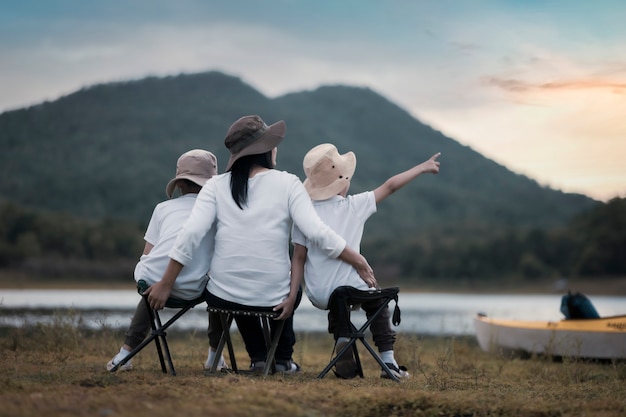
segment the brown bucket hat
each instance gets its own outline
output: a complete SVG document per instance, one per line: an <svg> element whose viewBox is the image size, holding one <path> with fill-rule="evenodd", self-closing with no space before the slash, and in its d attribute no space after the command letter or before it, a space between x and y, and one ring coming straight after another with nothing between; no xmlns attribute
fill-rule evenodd
<svg viewBox="0 0 626 417"><path fill-rule="evenodd" d="M281 142L284 137L286 129L285 122L281 120L269 126L257 115L248 115L240 118L230 126L225 139L225 144L231 154L225 170L229 171L236 160L246 155L263 154L273 149Z"/></svg>
<svg viewBox="0 0 626 417"><path fill-rule="evenodd" d="M339 154L337 149L333 144L325 143L312 148L305 156L303 162L304 171L307 177L303 183L311 199L316 200L324 200L340 193L349 182L354 173L356 166L356 155L352 152L348 152L342 155Z"/></svg>
<svg viewBox="0 0 626 417"><path fill-rule="evenodd" d="M181 155L178 159L176 169L176 176L169 181L166 187L166 193L169 199L172 197L177 179L187 179L201 186L205 184L208 179L217 174L217 159L214 154L208 151L199 149L193 149Z"/></svg>

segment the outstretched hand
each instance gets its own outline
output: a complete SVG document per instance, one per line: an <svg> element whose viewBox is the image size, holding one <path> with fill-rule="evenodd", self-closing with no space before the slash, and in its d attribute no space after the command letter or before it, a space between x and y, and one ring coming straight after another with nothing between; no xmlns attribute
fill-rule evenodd
<svg viewBox="0 0 626 417"><path fill-rule="evenodd" d="M385 182L373 190L375 198L377 204L385 199L417 177L425 173L430 173L437 174L439 171L440 162L436 159L442 154L438 152L429 159L407 170L388 178Z"/></svg>
<svg viewBox="0 0 626 417"><path fill-rule="evenodd" d="M423 164L424 168L424 172L436 174L439 173L440 166L440 162L436 160L441 154L442 153L438 152L426 161Z"/></svg>

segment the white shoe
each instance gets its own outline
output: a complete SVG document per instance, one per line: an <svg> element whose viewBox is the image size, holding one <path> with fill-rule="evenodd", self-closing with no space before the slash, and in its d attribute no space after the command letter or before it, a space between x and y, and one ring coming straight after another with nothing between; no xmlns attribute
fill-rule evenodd
<svg viewBox="0 0 626 417"><path fill-rule="evenodd" d="M133 369L133 366L131 361L129 361L117 368L117 371L129 371ZM107 363L106 367L108 371L112 371L116 364L114 361L115 357Z"/></svg>
<svg viewBox="0 0 626 417"><path fill-rule="evenodd" d="M278 361L276 363L276 371L278 372L289 373L296 373L301 371L301 369L299 365L291 360L287 360L289 361L282 361L284 362Z"/></svg>
<svg viewBox="0 0 626 417"><path fill-rule="evenodd" d="M406 379L410 378L410 375L406 367L402 366L397 366L392 363L385 363L392 373L395 376L399 379ZM390 378L389 376L384 369L382 370L381 371L381 378Z"/></svg>
<svg viewBox="0 0 626 417"><path fill-rule="evenodd" d="M219 361L216 368L216 371L227 371L230 369L229 368L223 356L222 356ZM204 369L207 371L211 371L211 363L207 358L207 360L204 365Z"/></svg>

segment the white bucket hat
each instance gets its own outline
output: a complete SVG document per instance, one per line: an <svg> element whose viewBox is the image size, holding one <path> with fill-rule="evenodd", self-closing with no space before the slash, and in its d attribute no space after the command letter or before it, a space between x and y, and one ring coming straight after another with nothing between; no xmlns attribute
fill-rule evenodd
<svg viewBox="0 0 626 417"><path fill-rule="evenodd" d="M333 144L325 143L312 148L305 156L303 162L303 166L306 177L304 185L312 200L324 200L338 194L346 187L353 175L356 167L356 155L352 152L348 152L342 155L339 154L337 149Z"/></svg>

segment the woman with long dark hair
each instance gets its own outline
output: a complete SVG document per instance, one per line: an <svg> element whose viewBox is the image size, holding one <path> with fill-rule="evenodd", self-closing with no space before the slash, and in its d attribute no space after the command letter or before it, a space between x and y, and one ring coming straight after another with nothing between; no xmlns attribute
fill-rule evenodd
<svg viewBox="0 0 626 417"><path fill-rule="evenodd" d="M364 257L347 246L345 241L320 220L303 185L297 176L283 171L275 170L277 147L284 137L286 128L283 120L267 126L257 114L240 118L228 129L225 144L231 154L225 173L214 177L200 192L190 218L182 229L170 254L171 259L162 280L150 289L149 300L152 307L158 309L163 308L171 287L183 267L193 258L198 242L216 225L214 255L208 285L207 302L212 306L236 309L250 308L280 311L279 321L287 319L275 357L278 371L292 371L298 369L291 361L295 339L291 318L300 294L300 280L291 280L289 250L291 225L295 223L305 236L321 248L328 256L340 259L352 265L369 286L377 285L371 268ZM257 321L244 318L236 321L255 370L265 364L267 351Z"/></svg>

